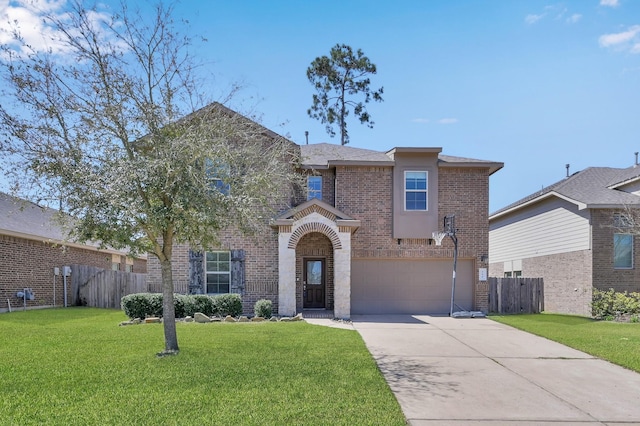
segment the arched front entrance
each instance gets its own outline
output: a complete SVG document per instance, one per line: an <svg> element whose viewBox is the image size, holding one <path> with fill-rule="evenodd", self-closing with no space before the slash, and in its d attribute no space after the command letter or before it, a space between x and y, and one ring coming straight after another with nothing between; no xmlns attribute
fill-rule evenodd
<svg viewBox="0 0 640 426"><path fill-rule="evenodd" d="M279 229L279 314L285 316L294 315L305 307L305 297L309 304L322 305L327 309L333 308L335 318L350 319L351 271L351 234L360 226L360 222L351 218L324 202L313 199L281 215L273 221L273 226ZM332 289L331 298L327 293L327 273L331 273ZM314 281L325 279L323 293L316 287L324 285ZM331 260L332 272L329 272L328 264ZM315 282L309 285L309 279ZM315 294L309 295L310 289ZM319 296L324 295L324 300Z"/></svg>
<svg viewBox="0 0 640 426"><path fill-rule="evenodd" d="M333 245L327 236L319 232L311 232L301 238L296 247L296 309L299 313L302 309L322 309L333 310L334 302L334 276Z"/></svg>

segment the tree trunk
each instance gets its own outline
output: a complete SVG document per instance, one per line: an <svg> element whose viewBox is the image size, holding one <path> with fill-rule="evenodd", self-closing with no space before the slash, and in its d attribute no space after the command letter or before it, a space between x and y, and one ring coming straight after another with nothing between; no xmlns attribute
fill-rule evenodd
<svg viewBox="0 0 640 426"><path fill-rule="evenodd" d="M179 351L176 328L174 298L174 289L172 273L172 265L171 260L169 259L161 261L162 284L163 294L163 321L165 340L165 354L177 353Z"/></svg>

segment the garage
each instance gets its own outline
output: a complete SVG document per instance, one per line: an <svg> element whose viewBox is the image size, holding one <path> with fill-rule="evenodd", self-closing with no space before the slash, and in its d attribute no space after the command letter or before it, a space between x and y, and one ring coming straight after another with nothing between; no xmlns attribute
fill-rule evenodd
<svg viewBox="0 0 640 426"><path fill-rule="evenodd" d="M351 281L351 314L448 314L450 309L453 260L356 259L352 260ZM457 269L455 303L465 310L473 309L474 261L458 259Z"/></svg>

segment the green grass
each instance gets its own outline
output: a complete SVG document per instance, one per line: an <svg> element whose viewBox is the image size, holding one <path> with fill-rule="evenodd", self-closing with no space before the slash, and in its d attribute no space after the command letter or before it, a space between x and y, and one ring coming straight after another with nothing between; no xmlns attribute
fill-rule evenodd
<svg viewBox="0 0 640 426"><path fill-rule="evenodd" d="M180 355L159 358L154 355L164 348L162 324L150 324L120 327L118 323L126 319L121 311L86 308L66 308L0 314L0 424L133 425L405 425L405 419L398 404L359 335L353 331L311 325L303 322L289 323L198 324L194 323L177 323Z"/></svg>
<svg viewBox="0 0 640 426"><path fill-rule="evenodd" d="M558 342L640 373L640 323L624 323L594 320L589 318L569 315L547 314L533 314L527 315L492 316L491 319L514 327Z"/></svg>

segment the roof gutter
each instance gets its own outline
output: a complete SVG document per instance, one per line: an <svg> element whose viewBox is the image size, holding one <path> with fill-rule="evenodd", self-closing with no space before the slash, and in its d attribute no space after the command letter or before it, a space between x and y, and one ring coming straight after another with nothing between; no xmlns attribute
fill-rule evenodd
<svg viewBox="0 0 640 426"><path fill-rule="evenodd" d="M75 248L88 250L120 255L131 256L130 253L110 248L99 248L98 246L76 243L57 239L45 238L33 235L2 229L0 229L0 235L4 235L27 240L40 242L46 244L70 247ZM140 259L146 259L146 255L133 256Z"/></svg>

